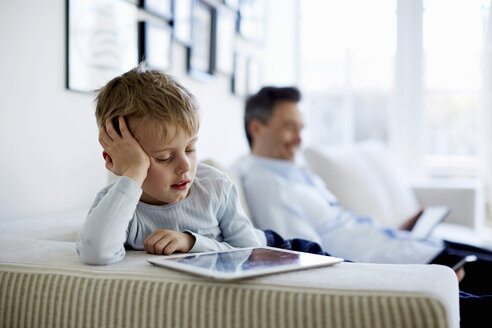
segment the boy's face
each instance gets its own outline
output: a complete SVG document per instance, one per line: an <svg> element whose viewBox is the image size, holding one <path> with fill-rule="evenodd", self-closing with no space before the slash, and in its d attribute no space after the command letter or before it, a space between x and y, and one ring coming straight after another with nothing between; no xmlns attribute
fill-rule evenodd
<svg viewBox="0 0 492 328"><path fill-rule="evenodd" d="M148 170L147 176L143 183L142 187L143 193L140 200L145 203L153 205L162 205L178 202L186 198L189 194L191 185L195 177L197 165L196 145L197 139L196 135L188 135L180 129L171 128L166 137L158 138L156 133L147 133L138 139L141 146L150 158L150 166Z"/></svg>

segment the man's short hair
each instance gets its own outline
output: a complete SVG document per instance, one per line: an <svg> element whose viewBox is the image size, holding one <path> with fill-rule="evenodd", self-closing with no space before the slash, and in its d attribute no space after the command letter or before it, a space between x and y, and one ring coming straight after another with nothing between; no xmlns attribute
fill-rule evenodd
<svg viewBox="0 0 492 328"><path fill-rule="evenodd" d="M250 148L252 145L252 138L249 132L249 124L253 119L257 119L266 125L273 113L273 109L278 103L285 102L294 102L298 103L301 99L301 92L295 87L276 87L268 86L262 88L259 92L249 97L246 102L244 120L245 131Z"/></svg>
<svg viewBox="0 0 492 328"><path fill-rule="evenodd" d="M148 131L140 131L136 128L132 128L131 121L138 119L146 123L146 128L165 137L171 126L182 129L189 135L197 134L199 126L198 106L194 96L171 76L165 73L155 70L148 70L143 63L137 67L109 81L105 86L98 90L98 94L95 100L96 104L96 118L98 126L104 125L107 119L112 119L119 116L125 117L133 135L142 135Z"/></svg>

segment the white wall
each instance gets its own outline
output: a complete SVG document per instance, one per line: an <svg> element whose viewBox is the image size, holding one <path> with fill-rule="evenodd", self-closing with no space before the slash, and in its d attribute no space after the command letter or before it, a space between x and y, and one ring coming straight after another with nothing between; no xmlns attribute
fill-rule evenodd
<svg viewBox="0 0 492 328"><path fill-rule="evenodd" d="M1 107L0 114L0 220L5 219L54 213L87 208L97 192L105 185L107 177L101 154L102 150L97 141L97 129L94 117L93 96L65 90L65 0L51 1L20 0L15 1L0 1L0 63L1 67L0 82ZM228 165L235 159L248 150L242 126L243 103L231 94L228 78L219 76L210 83L204 83L188 78L185 73L185 48L175 44L173 51L173 74L197 96L202 108L199 153L201 159L212 157Z"/></svg>
<svg viewBox="0 0 492 328"><path fill-rule="evenodd" d="M0 218L13 217L63 211L67 209L86 206L89 199L104 183L106 173L100 165L100 149L97 143L97 129L93 119L92 100L90 96L69 92L64 89L65 62L64 53L64 36L65 32L64 1L49 1L45 2L31 1L1 1L0 6L0 39L2 50L0 54L1 71L0 80L1 109L0 114L0 147L1 151L0 174Z"/></svg>
<svg viewBox="0 0 492 328"><path fill-rule="evenodd" d="M269 0L267 3L267 11L269 15L266 26L269 38L265 45L265 65L266 69L264 75L265 83L273 85L282 85L287 86L298 85L300 76L300 50L299 3L300 0Z"/></svg>

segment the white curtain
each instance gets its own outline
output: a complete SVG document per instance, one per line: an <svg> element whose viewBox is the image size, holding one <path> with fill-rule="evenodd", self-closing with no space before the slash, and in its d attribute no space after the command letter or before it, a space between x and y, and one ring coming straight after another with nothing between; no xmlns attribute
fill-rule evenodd
<svg viewBox="0 0 492 328"><path fill-rule="evenodd" d="M407 176L416 177L421 176L422 164L421 159L423 155L421 142L422 120L423 70L423 0L397 0L397 41L395 75L395 88L394 101L390 127L390 145L392 153L396 156L398 163Z"/></svg>
<svg viewBox="0 0 492 328"><path fill-rule="evenodd" d="M488 12L484 13L484 27L485 25L482 59L482 85L480 107L481 137L480 139L481 165L480 169L482 178L485 184L485 188L487 203L487 214L491 218L492 192L492 5L489 5Z"/></svg>

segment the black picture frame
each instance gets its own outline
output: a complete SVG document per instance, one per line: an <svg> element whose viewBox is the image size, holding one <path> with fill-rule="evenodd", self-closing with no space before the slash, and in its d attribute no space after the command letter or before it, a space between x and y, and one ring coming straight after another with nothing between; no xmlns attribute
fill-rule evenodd
<svg viewBox="0 0 492 328"><path fill-rule="evenodd" d="M187 52L187 63L188 73L193 77L204 80L209 79L213 76L215 69L215 46L216 42L215 38L216 34L216 9L212 6L204 1L197 1L193 9L192 42Z"/></svg>
<svg viewBox="0 0 492 328"><path fill-rule="evenodd" d="M144 61L148 67L164 71L168 71L171 69L172 59L172 28L167 24L158 24L154 22L141 21L138 26L139 42L139 60Z"/></svg>
<svg viewBox="0 0 492 328"><path fill-rule="evenodd" d="M146 11L152 14L168 21L172 19L173 14L172 5L172 0L139 0L139 6Z"/></svg>
<svg viewBox="0 0 492 328"><path fill-rule="evenodd" d="M230 76L232 76L234 71L234 56L236 32L237 16L237 12L227 8L217 8L216 15L216 35L215 58L215 68L217 72Z"/></svg>
<svg viewBox="0 0 492 328"><path fill-rule="evenodd" d="M66 88L70 90L87 93L91 93L105 85L108 81L138 65L138 41L137 30L138 10L135 5L123 0L110 0L102 2L95 0L66 0Z"/></svg>
<svg viewBox="0 0 492 328"><path fill-rule="evenodd" d="M233 94L241 98L245 98L248 94L248 69L247 64L248 66L248 60L247 56L241 53L235 52L234 55L234 72L231 81L231 90Z"/></svg>
<svg viewBox="0 0 492 328"><path fill-rule="evenodd" d="M173 36L176 41L186 46L191 46L192 40L192 31L193 13L195 4L195 0L174 0L172 5L173 9L173 18L172 22L173 28Z"/></svg>
<svg viewBox="0 0 492 328"><path fill-rule="evenodd" d="M243 53L237 52L234 55L234 72L231 85L232 92L239 97L244 98L259 91L263 84L263 63L259 57L252 55L247 55Z"/></svg>

